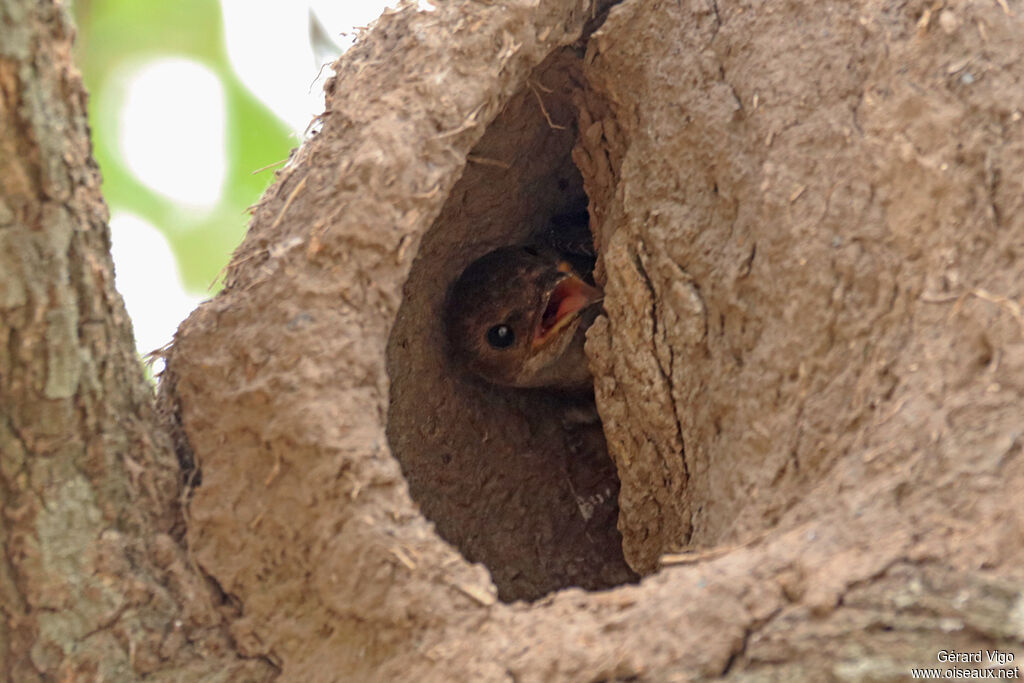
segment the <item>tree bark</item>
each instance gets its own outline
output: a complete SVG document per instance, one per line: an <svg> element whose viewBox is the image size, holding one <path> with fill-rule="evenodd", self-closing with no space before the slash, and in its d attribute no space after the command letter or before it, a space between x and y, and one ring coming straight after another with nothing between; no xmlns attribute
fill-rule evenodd
<svg viewBox="0 0 1024 683"><path fill-rule="evenodd" d="M264 662L245 662L236 657L223 624L231 610L191 565L181 544L180 473L167 433L157 426L152 393L135 352L130 320L115 289L106 209L99 190L100 176L92 158L82 82L71 61L72 28L65 11L58 3L27 1L0 2L0 329L4 352L0 356L0 538L4 551L0 564L0 676L6 680L130 680L153 673L186 681L205 676L265 676L272 669Z"/></svg>

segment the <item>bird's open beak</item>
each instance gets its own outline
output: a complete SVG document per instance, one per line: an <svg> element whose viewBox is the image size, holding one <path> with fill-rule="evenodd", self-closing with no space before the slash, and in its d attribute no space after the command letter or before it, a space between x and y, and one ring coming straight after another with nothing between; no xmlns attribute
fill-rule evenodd
<svg viewBox="0 0 1024 683"><path fill-rule="evenodd" d="M570 271L552 288L532 342L534 349L543 346L576 317L584 309L603 300L603 293L586 283Z"/></svg>

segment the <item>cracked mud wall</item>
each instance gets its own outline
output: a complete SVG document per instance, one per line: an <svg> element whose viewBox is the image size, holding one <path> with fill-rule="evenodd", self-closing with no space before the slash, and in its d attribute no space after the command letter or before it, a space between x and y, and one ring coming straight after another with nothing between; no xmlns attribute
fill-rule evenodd
<svg viewBox="0 0 1024 683"><path fill-rule="evenodd" d="M413 502L385 431L390 394L385 353L416 265L445 235L432 232L461 179L489 170L465 164L493 122L553 51L574 42L585 19L572 3L446 4L435 13L395 12L341 61L322 134L302 148L262 203L220 295L185 323L169 363L179 415L204 477L188 511L195 560L244 608L232 632L244 653L272 659L289 679L313 679L329 670L354 678L488 680L683 680L723 675L794 680L893 678L934 660L937 649L1022 648L1024 515L1018 503L1024 472L1019 433L1024 370L1021 318L1024 153L1021 20L995 2L939 7L923 3L668 3L634 0L617 6L587 47L576 162L591 204L608 316L589 334L598 405L622 483L620 526L627 560L649 576L641 584L597 593L563 590L531 605L501 603L487 573L441 540ZM410 490L424 484L405 461ZM487 225L479 249L499 231ZM473 227L455 223L452 238Z"/></svg>
<svg viewBox="0 0 1024 683"><path fill-rule="evenodd" d="M644 572L655 568L657 556L688 542L699 549L747 540L776 527L811 519L836 503L827 492L850 485L871 491L873 476L890 479L884 463L917 463L917 477L905 481L894 503L959 466L936 455L963 419L989 423L976 438L1012 441L1019 413L1021 202L1021 52L1008 38L1021 24L995 6L934 9L925 4L887 8L877 3L832 3L768 13L750 6L696 2L685 6L624 5L591 44L586 73L597 95L579 155L591 198L613 184L615 198L597 211L606 278L608 320L591 333L599 405L622 481L622 527L630 562Z"/></svg>

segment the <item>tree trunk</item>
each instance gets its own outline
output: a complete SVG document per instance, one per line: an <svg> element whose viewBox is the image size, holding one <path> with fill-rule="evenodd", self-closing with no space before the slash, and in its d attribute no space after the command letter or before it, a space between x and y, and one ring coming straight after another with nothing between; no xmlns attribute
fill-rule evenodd
<svg viewBox="0 0 1024 683"><path fill-rule="evenodd" d="M0 534L4 551L0 564L0 678L7 680L129 680L153 673L185 681L215 675L265 677L273 670L265 661L244 661L236 656L225 627L235 612L191 564L183 548L179 468L166 431L157 427L152 395L135 352L130 322L114 286L106 208L99 191L99 173L91 155L83 86L70 60L72 29L64 9L55 3L24 0L0 2L0 339L5 340L0 360Z"/></svg>
<svg viewBox="0 0 1024 683"><path fill-rule="evenodd" d="M976 666L938 662L939 651L1024 653L1022 459L1024 178L1024 24L1009 4L741 3L629 1L610 9L567 0L506 1L390 11L338 62L321 130L300 148L261 202L220 294L185 321L169 354L156 423L111 281L101 209L82 121L80 87L70 76L62 21L45 15L2 24L49 38L0 41L3 133L3 208L2 297L9 350L3 362L4 662L13 677L90 671L112 678L149 674L257 678L279 669L287 680L688 680L721 676L758 680L905 680L913 667ZM558 398L482 386L450 364L439 325L447 286L476 255L517 240L583 200L589 207L606 310L587 336L596 396L614 472L579 464ZM584 515L579 483L622 489L600 516ZM48 92L64 109L36 104ZM191 484L179 490L179 460Z"/></svg>

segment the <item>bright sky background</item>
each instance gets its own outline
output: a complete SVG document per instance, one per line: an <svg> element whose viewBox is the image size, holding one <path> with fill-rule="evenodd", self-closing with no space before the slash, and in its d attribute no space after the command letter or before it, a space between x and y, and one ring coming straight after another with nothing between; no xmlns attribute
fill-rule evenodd
<svg viewBox="0 0 1024 683"><path fill-rule="evenodd" d="M175 55L156 56L148 61L134 64L119 80L118 146L125 163L138 181L190 211L208 211L220 201L227 167L225 93L219 77L202 63ZM380 0L221 0L228 53L233 68L247 88L294 131L296 146L311 120L324 110L322 84L332 71L320 67L351 44L354 29L372 23L390 3ZM185 291L169 242L153 225L133 214L116 213L110 217L117 285L133 320L138 350L144 354L169 343L178 325L208 293ZM314 13L336 45L310 45L310 12Z"/></svg>

